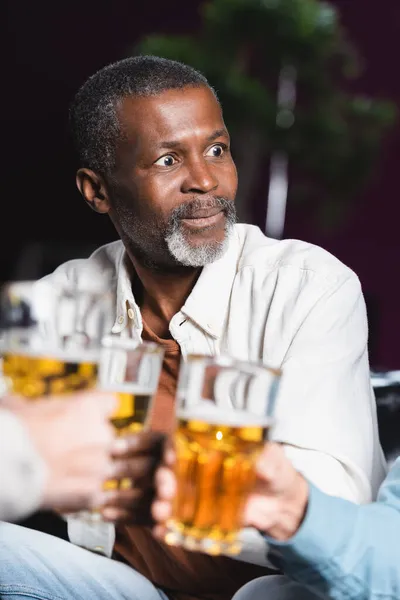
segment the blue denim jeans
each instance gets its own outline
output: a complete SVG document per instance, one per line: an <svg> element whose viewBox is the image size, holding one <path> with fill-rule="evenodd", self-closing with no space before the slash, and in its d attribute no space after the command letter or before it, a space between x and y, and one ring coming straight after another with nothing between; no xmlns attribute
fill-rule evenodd
<svg viewBox="0 0 400 600"><path fill-rule="evenodd" d="M284 576L276 575L258 578L248 583L244 586L233 596L232 600L317 600L322 597L315 595L307 589Z"/></svg>
<svg viewBox="0 0 400 600"><path fill-rule="evenodd" d="M7 523L0 523L0 598L6 600L19 598L41 600L167 600L167 596L144 577L128 565L97 555L58 538L43 533Z"/></svg>
<svg viewBox="0 0 400 600"><path fill-rule="evenodd" d="M143 576L128 565L97 555L58 538L40 532L15 525L0 522L0 600L15 600L19 598L39 600L167 600L167 596ZM283 576L270 576L247 584L235 595L234 600L307 600L312 597Z"/></svg>

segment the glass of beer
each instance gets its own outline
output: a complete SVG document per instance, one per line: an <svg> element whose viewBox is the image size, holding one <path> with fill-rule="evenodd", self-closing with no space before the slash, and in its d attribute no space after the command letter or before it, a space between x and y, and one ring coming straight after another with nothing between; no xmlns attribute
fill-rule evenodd
<svg viewBox="0 0 400 600"><path fill-rule="evenodd" d="M166 543L213 555L236 555L242 550L239 535L241 527L241 516L245 501L255 482L255 463L273 424L274 405L281 374L279 370L256 364L239 361L229 357L206 357L193 355L181 364L177 394L177 423L175 435L177 493L174 501L172 517L167 523Z"/></svg>
<svg viewBox="0 0 400 600"><path fill-rule="evenodd" d="M153 342L139 342L129 338L106 336L102 342L102 348L99 365L99 386L101 390L115 393L118 399L117 406L110 419L117 436L139 433L148 426L151 415L153 399L157 389L163 361L164 353L163 347ZM132 486L130 479L124 478L120 480L111 480L104 483L104 490L121 489L128 489ZM99 509L94 511L82 513L82 518L94 522L101 522L101 515Z"/></svg>
<svg viewBox="0 0 400 600"><path fill-rule="evenodd" d="M8 283L4 286L0 298L0 316L2 335L1 351L3 375L6 391L32 400L49 395L65 395L95 387L97 383L98 365L105 322L110 310L110 299L106 294L88 289L79 289L73 286L67 287L53 285L44 280Z"/></svg>
<svg viewBox="0 0 400 600"><path fill-rule="evenodd" d="M147 426L151 413L153 397L157 389L163 361L164 353L163 347L153 342L139 342L129 338L106 336L102 341L102 348L99 367L99 385L102 390L113 392L117 395L118 401L117 407L111 418L111 422L115 429L117 437L132 433L137 433Z"/></svg>

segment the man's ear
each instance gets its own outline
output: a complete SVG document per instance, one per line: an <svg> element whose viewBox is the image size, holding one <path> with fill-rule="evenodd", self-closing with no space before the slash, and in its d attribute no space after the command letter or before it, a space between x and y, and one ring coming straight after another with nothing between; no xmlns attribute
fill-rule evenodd
<svg viewBox="0 0 400 600"><path fill-rule="evenodd" d="M90 169L85 168L81 168L77 171L76 178L76 183L79 190L85 200L92 209L99 213L105 214L109 212L110 206L108 191L103 178Z"/></svg>

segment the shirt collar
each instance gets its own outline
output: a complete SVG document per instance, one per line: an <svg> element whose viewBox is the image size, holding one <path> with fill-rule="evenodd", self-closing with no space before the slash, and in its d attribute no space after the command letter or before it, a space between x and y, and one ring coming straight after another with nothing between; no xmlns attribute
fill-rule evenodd
<svg viewBox="0 0 400 600"><path fill-rule="evenodd" d="M239 239L237 231L233 228L225 254L218 260L204 267L192 291L181 310L184 314L214 338L219 338L222 334L227 313L234 279L236 274L239 255Z"/></svg>
<svg viewBox="0 0 400 600"><path fill-rule="evenodd" d="M237 270L240 243L237 229L233 228L226 251L222 257L214 262L204 267L192 291L181 310L183 314L214 338L218 338L222 335L230 298L233 283ZM125 328L127 320L127 309L132 308L136 325L142 326L142 322L139 308L135 301L132 290L130 273L126 265L126 252L121 241L121 248L119 253L116 257L115 265L117 278L116 316L112 330L113 333L118 333Z"/></svg>

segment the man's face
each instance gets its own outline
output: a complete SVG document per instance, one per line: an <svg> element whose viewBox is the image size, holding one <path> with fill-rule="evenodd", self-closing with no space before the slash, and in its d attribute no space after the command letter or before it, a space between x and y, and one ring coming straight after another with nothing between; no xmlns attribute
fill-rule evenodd
<svg viewBox="0 0 400 600"><path fill-rule="evenodd" d="M116 149L116 167L110 180L110 216L127 248L140 260L149 266L157 268L172 268L179 265L202 266L219 258L225 250L228 236L236 217L233 203L237 188L237 173L229 148L229 136L224 124L220 107L211 90L204 86L167 91L155 97L125 98L120 105L118 113L122 134Z"/></svg>

